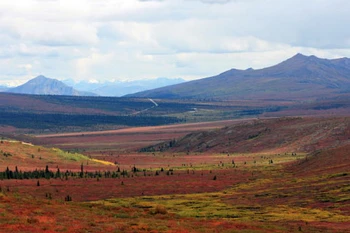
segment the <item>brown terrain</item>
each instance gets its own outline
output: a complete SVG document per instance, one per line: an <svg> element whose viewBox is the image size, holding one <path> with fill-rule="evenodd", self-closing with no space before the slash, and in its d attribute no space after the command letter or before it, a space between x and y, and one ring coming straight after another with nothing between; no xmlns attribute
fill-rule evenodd
<svg viewBox="0 0 350 233"><path fill-rule="evenodd" d="M195 152L226 153L237 153L278 151L281 152L312 152L318 150L336 147L350 143L350 117L334 117L330 118L320 117L286 117L284 118L262 119L258 120L256 119L226 126L222 128L208 131L195 132L178 139L170 146L168 142L149 147L147 151L164 151L179 152L184 151Z"/></svg>

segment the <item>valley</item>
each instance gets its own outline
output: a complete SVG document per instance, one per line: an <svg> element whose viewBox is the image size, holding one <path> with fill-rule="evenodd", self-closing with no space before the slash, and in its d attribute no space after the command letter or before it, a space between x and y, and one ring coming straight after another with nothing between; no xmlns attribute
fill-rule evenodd
<svg viewBox="0 0 350 233"><path fill-rule="evenodd" d="M252 119L129 128L94 132L29 135L23 138L26 143L3 138L1 142L0 169L3 173L0 182L0 227L1 231L32 232L99 232L103 231L150 232L348 232L350 224L349 166L350 162L348 154L350 133L349 117L288 117L290 118ZM36 170L42 171L43 177L22 178L24 173ZM224 143L213 146L198 147L197 142L206 143L214 139ZM174 141L171 147L146 152L144 148L157 147ZM270 131L251 138L254 132L264 132L267 127ZM230 135L235 137L231 141L234 146L227 148ZM276 136L285 142L276 141ZM5 176L11 174L11 178Z"/></svg>
<svg viewBox="0 0 350 233"><path fill-rule="evenodd" d="M114 1L0 0L0 233L350 233L350 31L346 22L350 22L350 1L311 0L307 1L283 0L122 0Z"/></svg>
<svg viewBox="0 0 350 233"><path fill-rule="evenodd" d="M11 90L17 92L32 91L36 94L0 93L0 232L167 232L171 233L188 232L329 232L348 233L350 228L350 132L349 71L347 58L329 60L298 54L293 57L274 66L262 69L230 70L213 77L173 85L122 97L83 96L70 87L56 80L39 77Z"/></svg>

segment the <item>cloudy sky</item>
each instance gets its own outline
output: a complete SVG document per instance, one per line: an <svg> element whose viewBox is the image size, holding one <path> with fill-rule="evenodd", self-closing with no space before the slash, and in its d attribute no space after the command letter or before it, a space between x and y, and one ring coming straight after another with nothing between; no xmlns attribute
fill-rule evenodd
<svg viewBox="0 0 350 233"><path fill-rule="evenodd" d="M0 84L20 84L40 74L61 80L71 78L77 80L126 80L149 79L159 77L194 79L212 76L232 68L246 69L250 67L261 68L275 64L290 57L299 52L308 55L313 54L322 58L350 57L350 1L345 0L185 0L30 0L0 0Z"/></svg>

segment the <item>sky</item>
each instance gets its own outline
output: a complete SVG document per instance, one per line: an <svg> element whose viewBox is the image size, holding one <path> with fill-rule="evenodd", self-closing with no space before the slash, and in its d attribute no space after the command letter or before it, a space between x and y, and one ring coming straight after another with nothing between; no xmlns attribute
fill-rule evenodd
<svg viewBox="0 0 350 233"><path fill-rule="evenodd" d="M192 80L216 75L232 68L243 69L252 68L257 69L271 66L289 58L298 53L326 58L350 57L350 1L345 0L185 0L11 0L0 0L0 85L19 85L40 74L60 80L68 79L92 81L153 79L158 77L181 78Z"/></svg>

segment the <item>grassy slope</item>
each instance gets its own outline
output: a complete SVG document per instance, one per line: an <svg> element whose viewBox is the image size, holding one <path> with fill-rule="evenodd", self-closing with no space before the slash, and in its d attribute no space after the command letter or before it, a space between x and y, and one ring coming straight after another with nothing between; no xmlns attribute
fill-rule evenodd
<svg viewBox="0 0 350 233"><path fill-rule="evenodd" d="M171 213L182 217L218 219L233 219L250 224L260 222L267 232L295 232L299 231L308 232L349 232L350 220L350 200L349 189L350 161L347 152L350 146L345 146L340 148L327 151L289 165L286 167L281 165L269 166L264 165L247 167L242 168L252 173L250 181L236 184L232 187L220 192L182 195L172 195L153 197L140 197L125 199L116 199L107 201L110 205L115 206L133 205L143 208L155 208L160 204ZM218 180L224 178L219 176ZM264 231L261 229L256 232Z"/></svg>
<svg viewBox="0 0 350 233"><path fill-rule="evenodd" d="M78 153L71 153L65 152L57 148L47 148L17 141L1 140L0 147L0 169L5 170L7 166L13 171L16 165L19 170L26 171L31 171L35 169L45 169L45 166L48 165L50 169L54 169L59 168L63 171L68 169L69 170L79 170L82 163L84 164L86 170L94 170L110 168L110 165L114 167L114 163L108 163L104 161L95 160Z"/></svg>
<svg viewBox="0 0 350 233"><path fill-rule="evenodd" d="M47 200L48 201L37 200L30 198L9 196L0 194L0 217L0 230L6 232L6 231L19 232L152 232L154 233L161 232L231 232L234 230L245 230L245 232L269 232L257 224L252 223L248 224L241 222L232 222L224 219L220 220L205 219L183 218L173 214L155 214L156 211L138 207L128 206L113 206L103 203L99 204L71 203L66 203Z"/></svg>
<svg viewBox="0 0 350 233"><path fill-rule="evenodd" d="M251 121L233 125L217 130L206 131L191 133L184 137L177 140L175 145L169 148L169 143L159 144L149 149L177 152L185 151L196 152L208 152L212 153L229 152L233 153L240 152L261 152L265 151L294 152L311 152L323 148L329 148L350 143L349 137L350 133L350 117L320 118L311 118L291 117L289 118L281 118Z"/></svg>

